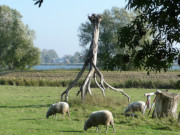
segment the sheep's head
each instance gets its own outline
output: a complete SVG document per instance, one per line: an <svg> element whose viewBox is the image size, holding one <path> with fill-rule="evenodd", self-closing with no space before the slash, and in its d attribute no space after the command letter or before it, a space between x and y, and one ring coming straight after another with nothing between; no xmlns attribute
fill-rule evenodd
<svg viewBox="0 0 180 135"><path fill-rule="evenodd" d="M92 125L90 122L90 121L87 120L84 125L84 129L85 131L93 126Z"/></svg>
<svg viewBox="0 0 180 135"><path fill-rule="evenodd" d="M46 117L48 120L49 116L53 115L52 111L50 111L48 110L46 114Z"/></svg>

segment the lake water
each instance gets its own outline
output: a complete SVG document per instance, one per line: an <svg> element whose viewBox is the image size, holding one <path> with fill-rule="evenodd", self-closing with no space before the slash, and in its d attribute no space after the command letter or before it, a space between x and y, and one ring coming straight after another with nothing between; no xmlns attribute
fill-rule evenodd
<svg viewBox="0 0 180 135"><path fill-rule="evenodd" d="M72 69L81 69L83 65L84 64L72 64L58 65L48 64L46 65L38 65L33 67L33 69L38 70L45 70L60 69L67 69L65 70ZM180 69L180 66L176 65L173 65L171 69L169 70L175 70Z"/></svg>
<svg viewBox="0 0 180 135"><path fill-rule="evenodd" d="M33 67L33 69L38 70L45 70L60 69L67 69L65 70L72 69L81 69L83 65L84 64L72 64L58 65L54 64L50 65L52 64L49 64L45 65L38 65Z"/></svg>
<svg viewBox="0 0 180 135"><path fill-rule="evenodd" d="M180 66L178 65L173 65L171 69L169 70L180 70Z"/></svg>

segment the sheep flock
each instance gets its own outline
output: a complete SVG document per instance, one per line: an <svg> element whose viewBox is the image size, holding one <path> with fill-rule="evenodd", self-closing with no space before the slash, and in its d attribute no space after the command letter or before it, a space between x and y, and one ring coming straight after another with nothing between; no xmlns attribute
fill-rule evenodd
<svg viewBox="0 0 180 135"><path fill-rule="evenodd" d="M92 127L96 127L96 131L97 131L101 132L98 126L101 125L105 125L106 127L106 132L105 130L106 134L108 130L108 126L111 125L113 129L114 134L116 131L114 127L114 120L113 116L111 112L107 110L101 110L99 111L95 111L90 114L88 119L86 121L84 125L84 130L87 131L87 129L91 128ZM67 113L70 118L70 111L69 104L65 102L57 102L59 103L55 103L50 106L46 114L46 118L49 118L49 116L53 116L52 115L56 117L56 113L61 113L63 118L66 113ZM124 112L124 114L127 114L129 112L133 112L139 111L143 112L144 106L145 106L145 102L141 101L136 101L138 102L133 102L128 105ZM131 114L130 116L132 116Z"/></svg>

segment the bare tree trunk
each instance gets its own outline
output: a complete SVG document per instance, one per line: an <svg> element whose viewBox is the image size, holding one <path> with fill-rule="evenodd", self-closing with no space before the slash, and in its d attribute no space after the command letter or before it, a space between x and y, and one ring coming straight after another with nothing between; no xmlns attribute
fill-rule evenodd
<svg viewBox="0 0 180 135"><path fill-rule="evenodd" d="M85 62L82 69L81 70L78 74L76 78L68 87L61 95L61 101L63 101L64 94L65 96L65 101L69 100L68 99L68 95L70 90L79 79L88 65L89 63L90 65L90 69L80 89L77 94L78 96L80 92L81 94L81 100L83 101L85 100L85 96L88 92L92 97L92 93L90 87L91 81L93 77L98 87L101 89L103 96L105 96L105 90L104 83L110 88L117 92L120 92L124 94L128 99L128 101L130 101L130 97L126 94L125 93L122 89L120 90L115 88L110 85L105 81L103 76L101 72L98 69L96 65L97 61L98 42L99 34L99 29L101 18L101 17L102 16L93 14L93 15L88 17L89 21L90 20L93 27L92 39L88 54L88 57ZM100 82L97 81L97 74L100 79Z"/></svg>
<svg viewBox="0 0 180 135"><path fill-rule="evenodd" d="M175 118L177 118L177 108L179 99L179 95L174 93L170 93L166 91L163 91L163 92L159 90L157 90L156 95L156 103L155 108L153 112L152 117L154 118L158 117L158 118L162 117L166 117L171 116Z"/></svg>

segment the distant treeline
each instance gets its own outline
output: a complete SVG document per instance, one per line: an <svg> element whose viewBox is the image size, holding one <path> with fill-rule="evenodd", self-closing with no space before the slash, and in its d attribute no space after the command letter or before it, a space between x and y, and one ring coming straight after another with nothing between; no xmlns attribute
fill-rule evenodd
<svg viewBox="0 0 180 135"><path fill-rule="evenodd" d="M41 53L41 64L64 64L77 63L81 63L83 62L83 58L82 54L78 53L80 52L75 52L74 55L65 55L61 58L60 59L56 51L52 49L48 50L49 49L43 49Z"/></svg>

